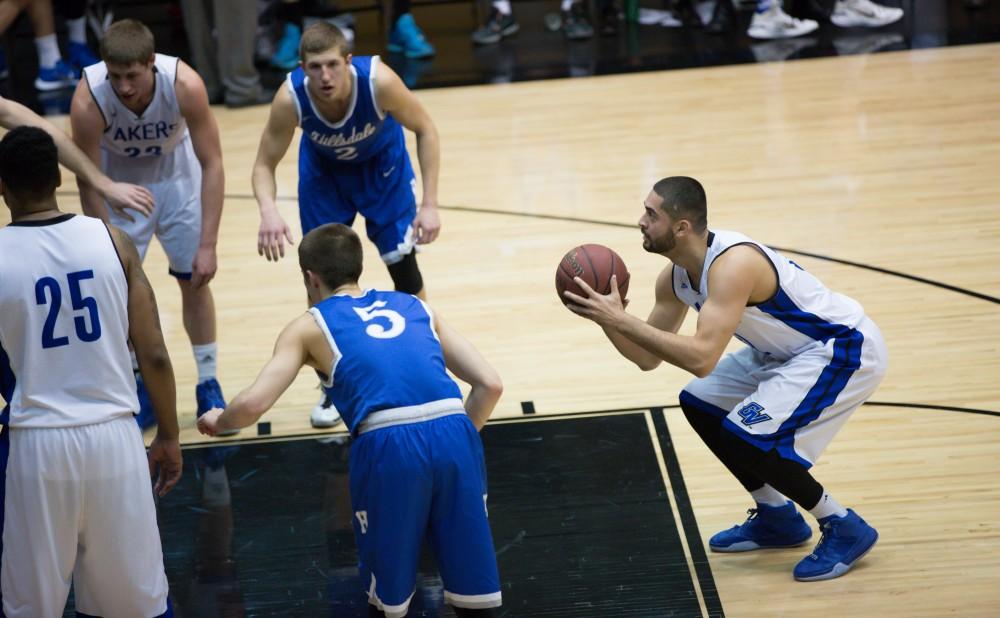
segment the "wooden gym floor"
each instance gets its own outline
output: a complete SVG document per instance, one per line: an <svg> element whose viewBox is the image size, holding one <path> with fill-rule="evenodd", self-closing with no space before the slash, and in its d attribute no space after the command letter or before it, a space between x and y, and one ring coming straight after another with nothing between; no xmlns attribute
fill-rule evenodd
<svg viewBox="0 0 1000 618"><path fill-rule="evenodd" d="M442 132L442 237L419 255L432 305L498 366L506 391L484 436L497 508L491 511L498 549L521 553L515 562L501 555L508 616L729 615L915 616L990 616L1000 604L1000 417L1000 187L1000 44L837 58L425 91L418 93ZM834 288L859 300L884 331L891 355L889 372L873 403L858 410L814 469L821 483L880 530L880 542L853 573L831 582L796 584L789 571L809 548L740 555L699 554L710 535L743 519L749 499L672 407L689 376L669 366L644 374L618 356L596 326L565 311L553 291L554 268L564 251L583 242L605 243L620 252L631 270L630 310L644 317L652 302L651 285L666 260L643 252L636 226L643 199L657 178L675 173L698 177L708 191L710 227L738 230L783 250ZM210 468L194 426L194 366L180 319L179 295L157 246L147 257L178 379L180 414L189 462L184 485L159 505L169 574L178 595L200 572L183 566L185 548L209 546L239 578L246 615L312 615L344 598L336 586L335 567L350 564L349 551L309 554L328 587L295 587L304 573L279 567L280 557L302 548L248 529L251 511L238 484L266 471L308 483L329 472L312 450L339 447L340 432L313 432L308 412L318 399L315 378L306 371L264 420L271 423L270 437L246 429L228 460L233 524L228 533L201 533L190 518ZM230 397L250 382L269 354L278 330L306 307L295 256L273 265L256 256L257 214L248 179L266 107L232 110L218 109L227 173L227 198L219 248L219 273L213 284L218 310L221 385ZM534 534L544 527L536 482L547 488L553 509L568 523L601 499L617 508L579 525L600 535ZM297 231L294 148L278 170L282 212ZM684 538L669 578L650 552L630 546L640 533L655 547ZM621 578L627 572L632 579L604 595L612 604L571 604L581 580L596 596L605 577ZM613 475L554 443L564 430L595 458L603 450ZM290 597L248 602L246 592L274 586L274 577L287 583ZM370 250L363 283L379 288L391 282ZM513 458L510 450L550 426L564 428ZM623 500L616 482L637 472L645 486ZM553 557L599 562L583 579ZM305 530L319 514L304 510L287 525ZM60 196L67 209L77 209L75 189L69 181ZM344 550L335 525L321 544ZM280 489L275 502L304 488L290 481ZM577 465L595 475L569 482ZM215 615L222 610L190 607L190 615ZM576 419L575 413L627 411ZM528 401L536 415L520 422ZM629 560L651 559L634 572Z"/></svg>

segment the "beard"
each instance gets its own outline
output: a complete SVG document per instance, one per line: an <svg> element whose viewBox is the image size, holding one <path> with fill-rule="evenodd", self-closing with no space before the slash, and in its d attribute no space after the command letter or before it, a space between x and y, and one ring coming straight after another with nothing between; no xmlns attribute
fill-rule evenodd
<svg viewBox="0 0 1000 618"><path fill-rule="evenodd" d="M659 238L654 238L644 234L643 239L643 247L647 252L659 254L665 254L673 250L676 245L676 238L672 229L668 229L667 233L663 236Z"/></svg>

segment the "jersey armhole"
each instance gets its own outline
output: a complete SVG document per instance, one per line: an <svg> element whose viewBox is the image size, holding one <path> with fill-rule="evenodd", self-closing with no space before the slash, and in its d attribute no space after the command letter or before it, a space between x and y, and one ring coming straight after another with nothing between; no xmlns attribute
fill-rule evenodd
<svg viewBox="0 0 1000 618"><path fill-rule="evenodd" d="M320 329L323 333L332 351L332 360L330 369L327 375L327 380L321 383L324 387L331 388L334 383L334 373L342 355L319 309L315 307L310 307L309 312Z"/></svg>
<svg viewBox="0 0 1000 618"><path fill-rule="evenodd" d="M105 133L110 129L110 125L98 98L94 92L92 85L86 71L83 70L82 77L86 82L88 90L93 101L102 117L104 127L101 133Z"/></svg>
<svg viewBox="0 0 1000 618"><path fill-rule="evenodd" d="M115 242L114 237L107 222L100 220L108 234L111 245L120 264L121 265L126 284L126 288L128 288L128 276L126 268L117 244Z"/></svg>
<svg viewBox="0 0 1000 618"><path fill-rule="evenodd" d="M437 332L435 321L435 316L433 311L428 304L418 297L414 296L414 297L420 304L423 308L427 314L429 318L429 326L433 335L436 340L440 343L440 338Z"/></svg>
<svg viewBox="0 0 1000 618"><path fill-rule="evenodd" d="M285 80L285 84L290 92L293 103L295 107L298 119L298 125L301 127L303 119L303 112L301 108L301 103L297 95L296 90L292 81L292 73L288 73ZM307 77L303 78L307 80Z"/></svg>
<svg viewBox="0 0 1000 618"><path fill-rule="evenodd" d="M384 120L386 113L384 109L378 103L376 91L376 80L377 70L381 63L381 59L379 55L373 55L371 58L369 72L369 87L370 95L373 107L380 120Z"/></svg>
<svg viewBox="0 0 1000 618"><path fill-rule="evenodd" d="M762 247L754 242L745 241L736 243L726 248L715 256L706 271L706 278L709 271L716 260L726 252L734 247L744 245L749 246L756 250L761 255L762 255L770 266L775 276L776 288L775 293L765 300L758 303L748 303L747 307L754 307L771 302L781 289L781 282L777 267Z"/></svg>

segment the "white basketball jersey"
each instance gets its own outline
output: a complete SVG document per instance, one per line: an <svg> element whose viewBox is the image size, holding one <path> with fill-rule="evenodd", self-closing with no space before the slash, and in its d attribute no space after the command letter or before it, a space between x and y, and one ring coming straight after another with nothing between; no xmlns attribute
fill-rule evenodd
<svg viewBox="0 0 1000 618"><path fill-rule="evenodd" d="M780 359L788 359L819 341L848 336L865 316L863 308L855 300L830 290L815 277L777 252L739 233L719 230L709 233L708 250L699 279L700 287L695 289L686 271L675 265L672 273L673 291L679 300L699 311L709 296L708 280L709 270L717 257L733 246L747 244L755 246L768 258L777 275L778 289L772 298L763 303L746 307L735 333L736 337L751 347Z"/></svg>
<svg viewBox="0 0 1000 618"><path fill-rule="evenodd" d="M106 173L114 179L138 183L163 181L183 172L173 161L175 156L193 156L188 129L176 96L175 83L179 58L156 54L154 64L154 92L151 102L141 115L137 115L121 102L111 85L106 64L102 62L86 67L84 73L90 91L104 118L105 128L101 143Z"/></svg>
<svg viewBox="0 0 1000 618"><path fill-rule="evenodd" d="M13 427L70 427L103 422L139 409L128 346L127 284L124 269L106 226L99 219L68 214L44 221L17 222L0 229L0 359L8 358L8 367L0 367L5 398L9 405L9 419L0 419Z"/></svg>

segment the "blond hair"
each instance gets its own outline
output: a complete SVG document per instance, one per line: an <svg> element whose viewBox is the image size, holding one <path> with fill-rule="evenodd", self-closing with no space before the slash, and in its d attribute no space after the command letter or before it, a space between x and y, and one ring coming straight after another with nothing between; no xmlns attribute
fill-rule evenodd
<svg viewBox="0 0 1000 618"><path fill-rule="evenodd" d="M149 28L139 21L132 19L123 19L112 24L106 31L100 43L100 54L103 61L108 64L125 65L136 63L145 64L155 55L155 44L153 35Z"/></svg>

